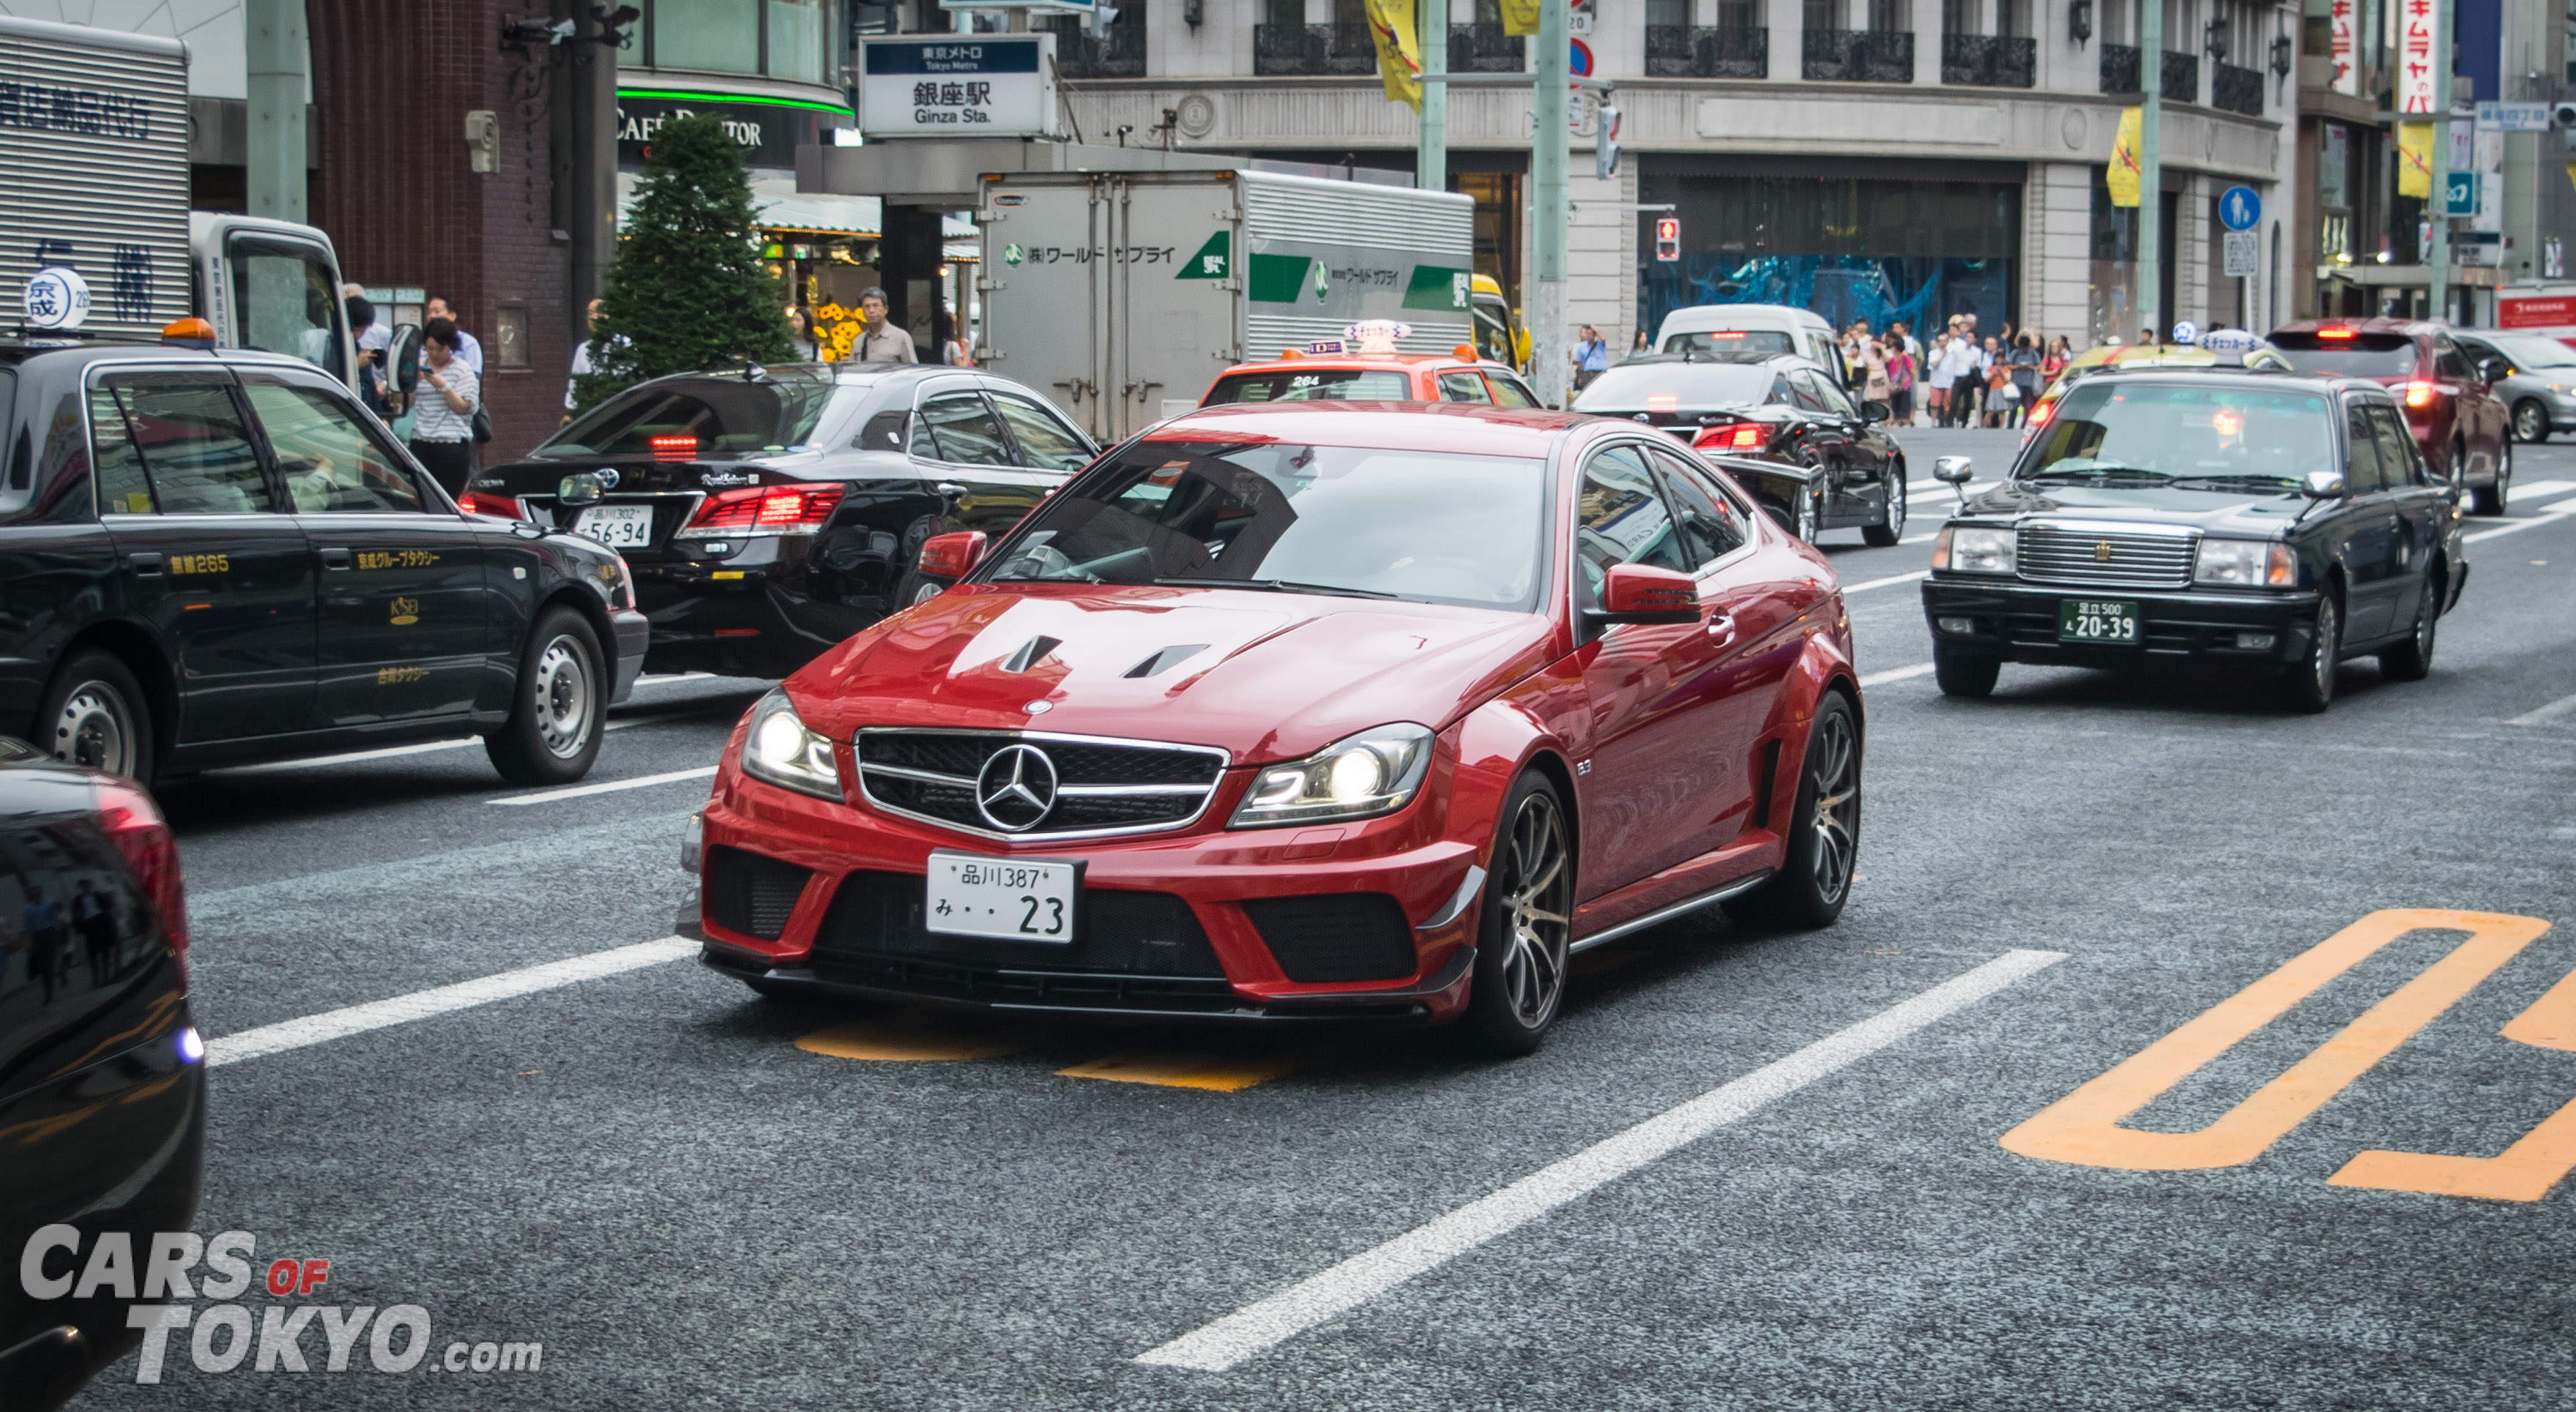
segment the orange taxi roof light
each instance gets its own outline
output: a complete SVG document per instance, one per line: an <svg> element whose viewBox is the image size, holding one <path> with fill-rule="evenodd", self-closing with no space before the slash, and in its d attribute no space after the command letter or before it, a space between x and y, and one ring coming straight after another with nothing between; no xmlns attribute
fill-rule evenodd
<svg viewBox="0 0 2576 1412"><path fill-rule="evenodd" d="M1472 344L1462 343L1453 347L1452 355L1462 360L1475 361L1478 356L1477 351Z"/></svg>
<svg viewBox="0 0 2576 1412"><path fill-rule="evenodd" d="M161 343L212 350L216 345L216 334L210 322L202 317L190 316L166 324L161 334Z"/></svg>
<svg viewBox="0 0 2576 1412"><path fill-rule="evenodd" d="M1292 348L1282 349L1279 357L1281 361L1298 360L1305 356L1303 350Z"/></svg>

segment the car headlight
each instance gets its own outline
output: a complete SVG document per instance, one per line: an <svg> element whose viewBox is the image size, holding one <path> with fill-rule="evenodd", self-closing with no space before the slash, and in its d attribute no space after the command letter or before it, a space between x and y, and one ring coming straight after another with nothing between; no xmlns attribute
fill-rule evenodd
<svg viewBox="0 0 2576 1412"><path fill-rule="evenodd" d="M741 752L741 764L746 772L769 783L835 801L844 799L831 740L805 727L782 687L766 695L753 709Z"/></svg>
<svg viewBox="0 0 2576 1412"><path fill-rule="evenodd" d="M2280 542L2208 538L2201 541L2196 554L2193 581L2200 584L2242 587L2295 587L2296 563L2289 546Z"/></svg>
<svg viewBox="0 0 2576 1412"><path fill-rule="evenodd" d="M1431 755L1434 732L1418 724L1396 723L1355 734L1300 762L1264 767L1228 825L1236 828L1373 817L1403 808L1420 789Z"/></svg>
<svg viewBox="0 0 2576 1412"><path fill-rule="evenodd" d="M2016 568L2015 532L2007 528L1972 526L1945 526L1936 538L1932 560L1933 569L1965 573L2012 575Z"/></svg>

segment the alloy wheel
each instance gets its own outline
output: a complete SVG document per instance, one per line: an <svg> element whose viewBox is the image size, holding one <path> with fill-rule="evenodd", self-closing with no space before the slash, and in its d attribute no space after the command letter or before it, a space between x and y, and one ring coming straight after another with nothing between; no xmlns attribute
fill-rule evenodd
<svg viewBox="0 0 2576 1412"><path fill-rule="evenodd" d="M2331 699L2336 680L2339 652L2339 616L2334 600L2330 597L2321 598L2313 636L2310 669L2317 699Z"/></svg>
<svg viewBox="0 0 2576 1412"><path fill-rule="evenodd" d="M1814 797L1814 868L1818 894L1829 903L1840 899L1852 880L1856 855L1856 838L1859 807L1858 754L1850 717L1838 712L1820 716L1817 737L1810 751Z"/></svg>
<svg viewBox="0 0 2576 1412"><path fill-rule="evenodd" d="M2513 418L2513 434L2520 441L2535 443L2544 440L2550 429L2547 411L2537 400L2526 400L2516 405Z"/></svg>
<svg viewBox="0 0 2576 1412"><path fill-rule="evenodd" d="M81 683L68 695L56 720L52 753L61 762L132 775L138 738L131 709L117 690L106 682L93 680Z"/></svg>
<svg viewBox="0 0 2576 1412"><path fill-rule="evenodd" d="M1495 884L1501 890L1505 951L1501 973L1510 1010L1519 1024L1534 1030L1551 1020L1565 989L1570 928L1571 866L1563 820L1552 797L1540 792L1527 797L1513 820Z"/></svg>
<svg viewBox="0 0 2576 1412"><path fill-rule="evenodd" d="M592 689L588 664L580 647L569 635L554 637L539 656L533 690L539 737L549 753L566 760L580 753L587 743L593 726L591 705Z"/></svg>
<svg viewBox="0 0 2576 1412"><path fill-rule="evenodd" d="M1907 493L1902 467L1893 467L1887 472L1885 524L1891 537L1901 538L1908 514Z"/></svg>

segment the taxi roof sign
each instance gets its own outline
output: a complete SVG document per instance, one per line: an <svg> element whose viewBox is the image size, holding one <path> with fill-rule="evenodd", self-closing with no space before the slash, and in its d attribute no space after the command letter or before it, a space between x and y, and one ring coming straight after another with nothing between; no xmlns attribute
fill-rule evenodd
<svg viewBox="0 0 2576 1412"><path fill-rule="evenodd" d="M1345 338L1357 342L1360 355L1387 355L1396 353L1398 341L1411 335L1410 325L1394 320L1372 319L1354 323L1344 330Z"/></svg>
<svg viewBox="0 0 2576 1412"><path fill-rule="evenodd" d="M2241 365L2247 354L2262 346L2265 341L2245 329L2217 328L2201 334L2196 341L2198 347L2216 356L2222 361L2233 361Z"/></svg>
<svg viewBox="0 0 2576 1412"><path fill-rule="evenodd" d="M1325 357L1343 356L1347 350L1343 339L1324 339L1310 342L1304 350L1307 356Z"/></svg>

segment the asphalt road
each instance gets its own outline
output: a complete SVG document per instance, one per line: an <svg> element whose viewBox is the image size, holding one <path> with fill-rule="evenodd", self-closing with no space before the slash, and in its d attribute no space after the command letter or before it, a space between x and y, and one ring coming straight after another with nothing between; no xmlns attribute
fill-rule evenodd
<svg viewBox="0 0 2576 1412"><path fill-rule="evenodd" d="M620 713L589 790L518 804L472 747L209 776L168 791L193 892L198 1017L217 1045L202 1232L252 1231L259 1258L329 1258L328 1283L308 1297L241 1299L254 1317L304 1304L420 1308L431 1354L411 1371L326 1371L319 1325L301 1337L310 1370L200 1372L177 1334L159 1385L137 1385L134 1358L102 1375L80 1407L1005 1408L2334 1407L2565 1408L2576 1373L2566 1253L2576 1233L2576 1107L2575 986L2500 1035L2576 966L2576 452L2522 448L2522 495L2508 520L2473 526L2474 572L2426 682L2396 685L2354 662L2330 714L2285 716L2255 683L2009 668L1991 701L1947 702L1933 689L1915 585L1946 491L1923 481L1910 542L1878 551L1831 533L1870 682L1863 877L1838 928L1762 935L1705 916L1596 952L1546 1050L1517 1063L1463 1059L1435 1033L1315 1039L940 1022L868 1005L776 1005L663 950L625 953L533 994L445 993L444 1011L343 1034L290 1022L667 937L682 821L704 793L702 771L762 682L656 680ZM2464 909L2550 923L2444 930L2344 931L2383 909ZM536 1371L441 1370L450 1342L541 1342ZM1960 446L1999 471L2011 435L1907 432L1917 475ZM2508 1164L2355 1159L2366 1151L2492 1157Z"/></svg>

